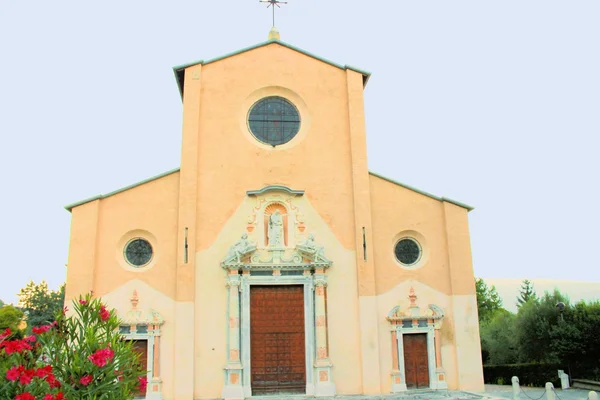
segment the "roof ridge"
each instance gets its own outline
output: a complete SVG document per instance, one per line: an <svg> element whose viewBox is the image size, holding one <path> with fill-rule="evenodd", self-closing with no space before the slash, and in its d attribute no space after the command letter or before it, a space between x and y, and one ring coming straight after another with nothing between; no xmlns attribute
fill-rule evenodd
<svg viewBox="0 0 600 400"><path fill-rule="evenodd" d="M127 190L131 189L149 182L159 179L163 177L179 171L181 167L176 167L178 168L173 169L132 184L110 192L106 194L101 194L73 203L69 204L64 207L67 211L71 212L73 208L95 200L106 198Z"/></svg>
<svg viewBox="0 0 600 400"><path fill-rule="evenodd" d="M371 73L361 69L345 64L339 64L324 58L280 40L276 39L271 39L266 41L231 52L224 55L206 60L200 60L175 66L173 68L180 93L183 99L183 90L185 77L183 71L187 68L196 65L206 65L212 63L268 45L273 44L278 44L289 49L296 51L307 56L343 70L351 70L363 75L363 87L366 86Z"/></svg>
<svg viewBox="0 0 600 400"><path fill-rule="evenodd" d="M411 186L392 179L379 174L372 171L367 171L372 175L379 178L407 189L423 195L439 201L446 202L453 204L466 209L468 211L474 210L474 207L458 201L445 197L440 197L432 194Z"/></svg>

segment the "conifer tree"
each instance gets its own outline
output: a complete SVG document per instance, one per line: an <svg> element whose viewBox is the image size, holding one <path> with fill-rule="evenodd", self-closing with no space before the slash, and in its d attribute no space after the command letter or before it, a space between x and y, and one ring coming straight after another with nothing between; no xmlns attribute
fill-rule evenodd
<svg viewBox="0 0 600 400"><path fill-rule="evenodd" d="M528 301L537 299L537 295L534 289L533 284L530 280L526 279L522 281L522 282L519 294L517 298L517 307L519 308Z"/></svg>

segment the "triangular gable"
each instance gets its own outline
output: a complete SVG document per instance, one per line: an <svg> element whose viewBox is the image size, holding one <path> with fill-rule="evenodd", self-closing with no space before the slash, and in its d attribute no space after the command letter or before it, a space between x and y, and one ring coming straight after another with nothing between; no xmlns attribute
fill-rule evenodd
<svg viewBox="0 0 600 400"><path fill-rule="evenodd" d="M338 64L286 43L276 39L272 39L216 58L214 58L206 61L202 60L197 61L173 67L174 72L182 99L183 99L183 92L185 77L185 69L195 65L205 65L230 57L240 54L265 46L276 43L277 44L305 55L340 69L347 70L351 70L362 74L363 78L363 87L365 86L371 74L370 73L351 66Z"/></svg>

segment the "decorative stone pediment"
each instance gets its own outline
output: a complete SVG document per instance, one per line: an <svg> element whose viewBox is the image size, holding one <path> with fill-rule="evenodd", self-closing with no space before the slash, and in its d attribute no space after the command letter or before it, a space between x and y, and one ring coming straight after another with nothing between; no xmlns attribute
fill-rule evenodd
<svg viewBox="0 0 600 400"><path fill-rule="evenodd" d="M321 268L325 269L331 266L332 262L325 256L325 248L314 242L314 235L310 234L307 239L296 245L295 248L274 248L270 247L258 249L256 245L248 241L245 233L240 241L231 246L225 258L221 264L224 269L246 269L250 270L254 269L259 270L264 269L297 270Z"/></svg>
<svg viewBox="0 0 600 400"><path fill-rule="evenodd" d="M409 293L410 306L404 310L400 305L395 306L388 314L387 320L395 324L401 324L407 321L414 323L414 321L425 320L429 323L433 323L437 329L441 326L441 322L444 316L444 310L440 307L431 303L425 308L417 306L417 296L415 293L414 288L411 287Z"/></svg>
<svg viewBox="0 0 600 400"><path fill-rule="evenodd" d="M131 300L132 308L128 311L125 314L122 318L124 324L129 325L162 325L164 322L164 318L156 311L152 309L143 310L138 308L139 297L136 290L134 290Z"/></svg>

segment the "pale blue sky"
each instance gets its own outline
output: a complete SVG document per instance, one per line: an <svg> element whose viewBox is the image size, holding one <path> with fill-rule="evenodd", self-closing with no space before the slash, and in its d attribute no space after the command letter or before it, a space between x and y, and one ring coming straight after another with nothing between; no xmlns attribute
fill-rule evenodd
<svg viewBox="0 0 600 400"><path fill-rule="evenodd" d="M291 0L278 11L276 24L286 42L333 61L373 72L365 92L370 170L437 195L446 196L477 207L469 216L476 276L508 278L529 277L600 281L598 251L600 212L598 205L600 106L600 8L599 0L405 1L380 2ZM181 138L181 102L171 67L199 59L210 59L266 40L272 13L256 0L148 2L144 1L62 2L0 0L0 170L2 186L0 229L2 264L0 299L16 301L15 293L29 281L46 279L52 288L64 281L68 250L70 215L62 206L101 193L105 193L179 166Z"/></svg>

